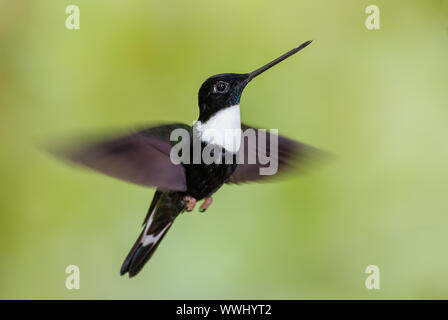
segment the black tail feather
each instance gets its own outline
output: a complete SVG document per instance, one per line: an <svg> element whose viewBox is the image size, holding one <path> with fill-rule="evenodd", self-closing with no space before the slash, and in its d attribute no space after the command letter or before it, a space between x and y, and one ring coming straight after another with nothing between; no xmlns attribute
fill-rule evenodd
<svg viewBox="0 0 448 320"><path fill-rule="evenodd" d="M142 268L151 257L166 234L177 216L181 211L183 207L182 203L179 200L179 196L173 197L171 195L158 191L156 191L152 202L145 220L144 227L137 240L124 261L120 271L121 276L127 273L132 277L139 273Z"/></svg>
<svg viewBox="0 0 448 320"><path fill-rule="evenodd" d="M120 273L122 275L129 273L129 277L132 277L139 273L146 263L151 257L157 248L166 233L169 229L171 225L169 225L164 232L156 242L147 246L143 246L142 237L143 239L145 230L144 229L126 258L121 268Z"/></svg>

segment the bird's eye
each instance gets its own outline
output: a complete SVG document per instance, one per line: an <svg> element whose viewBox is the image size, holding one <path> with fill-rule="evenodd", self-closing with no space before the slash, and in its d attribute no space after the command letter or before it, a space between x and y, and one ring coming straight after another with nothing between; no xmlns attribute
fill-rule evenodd
<svg viewBox="0 0 448 320"><path fill-rule="evenodd" d="M226 91L227 87L228 86L226 82L223 82L222 81L218 82L215 86L215 92L222 93Z"/></svg>

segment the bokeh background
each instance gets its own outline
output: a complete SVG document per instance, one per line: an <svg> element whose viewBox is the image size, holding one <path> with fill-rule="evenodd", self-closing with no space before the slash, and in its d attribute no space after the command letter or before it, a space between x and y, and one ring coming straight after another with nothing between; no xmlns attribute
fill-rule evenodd
<svg viewBox="0 0 448 320"><path fill-rule="evenodd" d="M184 1L38 0L30 1L0 0L0 298L123 299L205 298L308 299L448 298L448 89L448 1L322 0L262 1ZM213 207L205 215L197 212L181 215L143 272L135 278L119 277L119 267L137 236L154 191L93 173L68 167L37 148L40 141L90 129L131 128L137 124L170 121L191 122L197 118L197 91L203 80L216 72L249 72L309 38L315 40L310 47L256 79L244 92L242 100L242 119L249 124L278 129L280 133L331 152L337 157L304 175L269 183L224 187L215 195ZM370 31L365 28L365 8L372 3L380 6L381 30ZM368 291L364 286L366 266L371 264L380 266L381 290ZM65 8L69 3L80 6L81 30L65 29ZM72 263L81 269L81 290L65 289L65 268Z"/></svg>

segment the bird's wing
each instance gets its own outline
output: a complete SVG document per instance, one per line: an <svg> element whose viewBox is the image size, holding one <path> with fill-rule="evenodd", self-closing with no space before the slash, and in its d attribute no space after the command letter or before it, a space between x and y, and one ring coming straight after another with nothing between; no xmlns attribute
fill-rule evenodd
<svg viewBox="0 0 448 320"><path fill-rule="evenodd" d="M184 167L181 164L177 165L172 163L170 159L170 152L172 145L170 141L170 135L171 131L178 128L191 129L189 126L182 124L170 124L168 125L162 125L140 131L133 134L116 138L102 139L99 141L91 143L79 143L68 148L60 148L56 150L51 150L54 154L77 164L79 164L107 175L144 186L155 186L162 190L186 191L186 179Z"/></svg>
<svg viewBox="0 0 448 320"><path fill-rule="evenodd" d="M279 136L269 132L265 132L266 143L260 143L260 129L258 129L242 124L241 128L243 132L239 154L239 163L236 169L227 182L228 183L240 183L264 180L268 178L276 177L289 169L301 169L307 164L324 155L324 152L312 147L285 137ZM279 152L271 151L271 138L278 138L277 148ZM249 132L248 129L252 130L254 139L251 143L250 134L243 134ZM271 162L267 163L266 159L262 159L265 155ZM271 161L277 161L277 166L273 165ZM260 169L265 170L262 174ZM271 170L266 169L271 166Z"/></svg>

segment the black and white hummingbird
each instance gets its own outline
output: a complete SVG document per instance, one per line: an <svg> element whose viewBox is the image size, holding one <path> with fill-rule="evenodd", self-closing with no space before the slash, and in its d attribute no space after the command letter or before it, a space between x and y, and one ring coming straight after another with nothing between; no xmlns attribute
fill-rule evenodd
<svg viewBox="0 0 448 320"><path fill-rule="evenodd" d="M312 41L307 41L253 72L241 74L231 73L218 74L207 79L201 86L198 94L199 118L192 126L178 123L165 125L160 125L122 137L76 147L58 154L72 161L105 174L144 186L157 187L146 216L141 233L123 263L120 271L121 275L128 273L130 277L136 276L150 258L180 213L193 210L197 201L204 200L200 207L201 213L211 205L213 194L225 184L234 184L259 180L271 176L260 175L259 170L263 165L258 160L254 163L235 163L237 161L206 164L202 160L198 163L185 163L175 164L170 158L170 152L175 144L169 137L174 129L184 128L191 135L197 132L200 139L201 150L212 144L223 149L222 156L230 154L235 158L242 149L257 153L257 145L248 147L246 139L239 144L227 144L209 132L221 132L228 129L237 129L237 133L252 127L240 123L240 101L243 90L249 82L265 71L309 45ZM278 140L278 172L310 159L317 149L281 136L275 136Z"/></svg>

